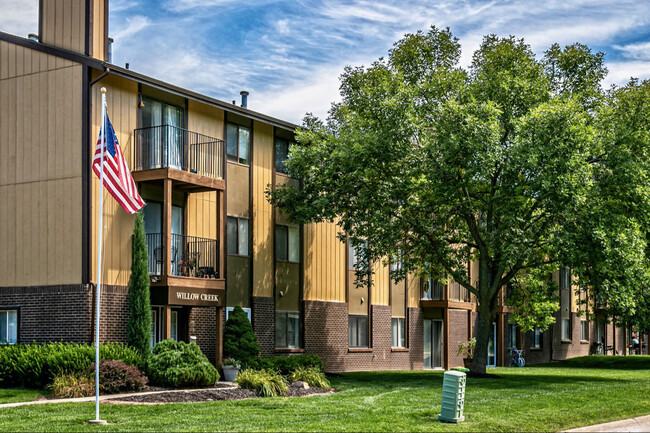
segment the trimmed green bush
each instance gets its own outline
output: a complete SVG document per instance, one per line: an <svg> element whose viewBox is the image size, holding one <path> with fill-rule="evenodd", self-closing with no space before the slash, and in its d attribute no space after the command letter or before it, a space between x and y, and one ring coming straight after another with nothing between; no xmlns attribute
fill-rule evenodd
<svg viewBox="0 0 650 433"><path fill-rule="evenodd" d="M240 372L235 381L241 388L255 390L259 396L266 397L270 397L287 394L288 389L288 384L286 380L279 372L270 370L261 370L245 369Z"/></svg>
<svg viewBox="0 0 650 433"><path fill-rule="evenodd" d="M94 362L95 354L95 347L87 344L57 342L42 344L21 344L0 346L0 386L4 387L19 386L41 389L52 382L55 377L76 373L82 373ZM100 346L100 358L120 361L140 368L143 363L141 356L136 350L120 343L108 343Z"/></svg>
<svg viewBox="0 0 650 433"><path fill-rule="evenodd" d="M229 316L224 328L223 337L223 353L225 358L233 358L245 364L251 360L256 359L259 353L259 346L251 324L246 314L241 307L236 306Z"/></svg>
<svg viewBox="0 0 650 433"><path fill-rule="evenodd" d="M139 351L145 359L150 353L151 316L150 295L150 285L148 263L148 254L144 229L143 218L142 212L137 212L135 221L132 248L132 260L129 293L129 303L130 313L127 325L127 343L132 347Z"/></svg>
<svg viewBox="0 0 650 433"><path fill-rule="evenodd" d="M309 354L298 354L300 355L280 356L266 356L253 359L244 365L246 368L250 368L258 370L266 369L269 370L277 370L287 377L293 371L299 368L307 368L312 367L322 372L326 371L323 361L317 355Z"/></svg>
<svg viewBox="0 0 650 433"><path fill-rule="evenodd" d="M331 387L330 383L326 378L324 373L316 367L298 367L290 374L289 379L292 382L301 381L305 382L312 387L319 387L325 389L330 389Z"/></svg>
<svg viewBox="0 0 650 433"><path fill-rule="evenodd" d="M149 380L156 385L176 387L188 387L192 386L201 387L215 385L219 379L219 373L195 343L188 343L167 339L156 344L148 360L147 369Z"/></svg>
<svg viewBox="0 0 650 433"><path fill-rule="evenodd" d="M128 365L119 361L101 360L99 371L99 383L101 393L110 394L133 391L139 391L144 389L148 379L136 367ZM94 372L95 366L94 363L86 370L86 374L93 377L94 383Z"/></svg>

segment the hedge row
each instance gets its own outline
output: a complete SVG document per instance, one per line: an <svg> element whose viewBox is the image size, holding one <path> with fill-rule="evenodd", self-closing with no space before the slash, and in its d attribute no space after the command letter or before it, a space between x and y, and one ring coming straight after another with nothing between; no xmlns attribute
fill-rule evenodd
<svg viewBox="0 0 650 433"><path fill-rule="evenodd" d="M8 387L19 386L42 389L53 381L54 377L86 371L95 361L95 347L89 344L67 343L56 342L58 343L4 345L0 347L0 387ZM100 359L120 361L140 369L144 366L144 362L137 351L121 343L107 343L100 346Z"/></svg>

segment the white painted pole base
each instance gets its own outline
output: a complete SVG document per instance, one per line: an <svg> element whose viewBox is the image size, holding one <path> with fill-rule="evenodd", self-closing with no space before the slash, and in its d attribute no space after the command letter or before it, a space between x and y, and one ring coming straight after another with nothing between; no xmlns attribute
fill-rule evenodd
<svg viewBox="0 0 650 433"><path fill-rule="evenodd" d="M107 423L107 421L105 420L89 420L88 422L89 424L93 424L106 425Z"/></svg>

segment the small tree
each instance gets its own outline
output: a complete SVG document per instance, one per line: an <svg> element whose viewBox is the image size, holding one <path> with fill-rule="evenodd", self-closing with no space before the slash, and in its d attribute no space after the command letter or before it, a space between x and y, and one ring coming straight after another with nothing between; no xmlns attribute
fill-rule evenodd
<svg viewBox="0 0 650 433"><path fill-rule="evenodd" d="M259 346L251 324L246 314L240 306L236 306L225 324L224 333L223 353L225 358L233 358L245 363L258 356L259 352Z"/></svg>
<svg viewBox="0 0 650 433"><path fill-rule="evenodd" d="M138 212L136 216L134 230L132 252L132 262L129 295L129 302L130 314L127 326L127 341L129 345L133 347L141 353L143 357L149 356L150 348L151 318L150 295L150 285L148 267L148 255L142 213Z"/></svg>

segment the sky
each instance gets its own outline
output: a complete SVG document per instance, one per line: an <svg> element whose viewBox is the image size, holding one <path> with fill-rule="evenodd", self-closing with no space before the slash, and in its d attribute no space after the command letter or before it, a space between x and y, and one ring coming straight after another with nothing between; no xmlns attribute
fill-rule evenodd
<svg viewBox="0 0 650 433"><path fill-rule="evenodd" d="M247 108L298 124L307 111L324 118L332 102L339 101L339 77L346 65L356 66L367 65L387 54L393 43L407 34L431 27L449 28L460 41L463 51L461 65L468 66L484 35L493 33L502 36L513 35L526 41L539 57L555 41L563 46L577 42L587 44L592 50L604 52L608 75L604 85L623 85L632 77L650 79L650 0L544 0L528 1L506 0L404 0L400 1L326 0L110 0L109 35L114 38L113 63L122 66L127 62L133 70L182 87L226 101L240 100L239 90L250 91ZM37 32L38 0L0 0L0 30L22 36Z"/></svg>

